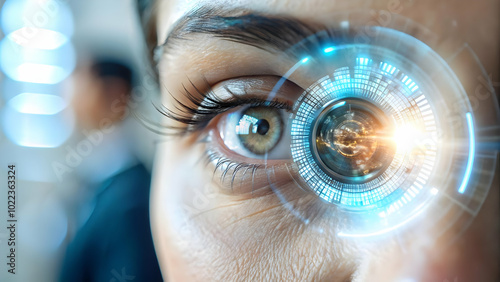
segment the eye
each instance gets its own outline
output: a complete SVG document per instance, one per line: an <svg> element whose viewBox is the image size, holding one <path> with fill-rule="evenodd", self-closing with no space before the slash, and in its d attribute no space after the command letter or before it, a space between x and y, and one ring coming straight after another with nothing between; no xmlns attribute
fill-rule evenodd
<svg viewBox="0 0 500 282"><path fill-rule="evenodd" d="M307 225L310 221L277 189L284 183L309 193L330 207L331 217L342 223L342 230L336 235L357 238L386 234L412 222L413 226L429 229L439 229L446 221L447 230L456 224L464 229L477 213L488 192L494 172L495 160L487 156L496 155L496 149L478 147L479 136L497 127L498 116L495 103L474 107L470 100L472 86L463 84L465 74L486 76L478 61L476 65L469 63L476 58L472 52L465 60L470 72L455 73L448 62L422 41L404 32L386 27L355 26L354 20L349 24L341 23L341 29L334 32L320 32L298 43L282 56L287 68L279 72L285 75L271 82L261 80L250 83L236 95L231 91L226 91L226 95L210 94L190 112L200 114L186 123L193 124L215 118L215 138L210 138L207 146L208 158L219 172L222 187L226 176L230 176L231 193L234 184L240 187L236 191L252 192L260 187L270 187L291 213ZM292 106L286 107L275 102L277 97L287 99ZM245 84L243 77L233 78L236 84ZM297 85L299 90L290 91L289 84ZM231 98L227 100L212 99L217 96ZM461 57L454 54L452 60ZM288 63L292 56L296 61ZM424 217L425 212L433 217Z"/></svg>
<svg viewBox="0 0 500 282"><path fill-rule="evenodd" d="M428 212L444 202L453 205L467 199L472 199L480 188L481 175L472 176L472 164L479 161L475 154L473 111L459 81L443 59L416 38L391 29L374 27L369 43L358 43L355 38L344 37L341 43L329 42L318 35L314 42L327 42L321 47L299 59L263 99L264 103L273 99L283 83L292 77L308 76L310 82L294 102L291 114L273 107L247 105L224 115L219 121L219 130L221 138L228 149L245 158L245 163L255 163L259 160L288 159L288 173L300 187L317 195L319 199L337 207L335 216L344 219L345 225L339 236L365 237L389 232L415 219L423 212ZM435 220L421 220L426 227L433 226L446 211L435 211ZM279 181L268 177L270 186ZM290 54L298 54L299 50L291 50ZM301 48L309 43L297 44ZM459 210L462 204L456 204Z"/></svg>
<svg viewBox="0 0 500 282"><path fill-rule="evenodd" d="M260 159L264 158L279 159L289 158L289 134L286 133L289 118L286 110L270 106L245 106L226 114L221 117L218 128L220 136L227 148L244 157Z"/></svg>

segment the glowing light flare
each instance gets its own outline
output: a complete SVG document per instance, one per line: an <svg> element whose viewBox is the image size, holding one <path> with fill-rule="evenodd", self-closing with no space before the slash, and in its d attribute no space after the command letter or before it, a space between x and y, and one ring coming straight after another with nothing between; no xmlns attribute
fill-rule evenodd
<svg viewBox="0 0 500 282"><path fill-rule="evenodd" d="M394 130L393 140L396 145L398 150L405 151L409 151L418 146L418 141L423 139L424 135L423 131L416 126L411 124L406 124Z"/></svg>
<svg viewBox="0 0 500 282"><path fill-rule="evenodd" d="M469 139L469 152L467 164L463 179L459 189L458 192L462 194L464 193L467 187L471 174L474 161L475 153L475 145L474 126L472 118L472 114L470 112L466 113L466 118L468 127Z"/></svg>
<svg viewBox="0 0 500 282"><path fill-rule="evenodd" d="M346 103L346 101L341 101L343 102L340 102L336 104L333 105L333 107L340 107L345 105Z"/></svg>
<svg viewBox="0 0 500 282"><path fill-rule="evenodd" d="M385 93L384 95L372 94L375 89L380 89L380 81L373 81L371 73L383 74L383 67L390 73L394 70L394 75L398 69L391 65L382 63L381 67L376 69L372 68L363 70L363 75L352 78L350 66L342 66L334 70L332 75L320 79L308 88L310 94L297 101L297 113L293 120L291 133L292 137L291 152L294 162L298 165L300 177L319 197L328 202L337 203L344 206L357 208L361 207L369 209L368 204L380 207L388 203L380 200L390 197L398 204L392 206L393 211L396 207L400 208L410 201L406 198L397 202L396 195L391 196L391 192L398 188L401 183L392 182L388 185L383 185L382 178L397 174L406 169L405 165L407 152L400 146L404 144L411 147L422 144L429 135L429 132L424 132L423 121L419 121L417 125L421 128L416 135L421 135L420 140L411 139L411 135L399 133L395 136L403 140L410 138L412 142L402 142L398 149L394 140L394 129L389 128L377 133L376 137L381 141L390 145L389 150L395 150L391 163L382 174L370 182L356 184L361 193L351 194L345 191L343 181L333 181L332 177L319 167L311 151L303 148L310 148L311 144L309 138L312 125L316 117L315 110L320 109L324 106L324 96L342 99L346 97L345 89L353 89L348 93L355 92L369 100L375 96L374 105L382 103L392 105L392 110L401 107L397 102L400 97L393 93ZM380 62L363 56L355 57L355 67L374 64L379 66ZM398 124L413 124L406 115L398 119ZM426 114L433 116L432 109L427 109ZM426 99L424 95L420 95L417 99L421 101ZM341 106L340 101L333 104L334 108ZM392 76L391 81L399 80L399 76ZM417 195L419 190L416 191L409 195ZM408 96L407 91L399 95ZM418 153L413 150L409 153ZM428 148L423 148L427 152ZM373 189L374 185L378 189ZM300 60L297 65L301 64ZM355 83L351 84L354 79Z"/></svg>
<svg viewBox="0 0 500 282"><path fill-rule="evenodd" d="M324 49L324 53L329 53L334 51L334 47L328 47Z"/></svg>

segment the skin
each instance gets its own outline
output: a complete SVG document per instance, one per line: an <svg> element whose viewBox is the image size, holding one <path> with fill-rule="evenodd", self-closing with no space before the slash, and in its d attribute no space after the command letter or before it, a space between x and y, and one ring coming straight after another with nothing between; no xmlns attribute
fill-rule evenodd
<svg viewBox="0 0 500 282"><path fill-rule="evenodd" d="M130 87L128 83L119 78L113 77L99 78L91 70L90 65L81 65L74 73L75 92L72 98L71 103L78 121L80 128L90 130L99 129L103 120L108 120L114 124L122 120L124 116L124 110L129 100Z"/></svg>
<svg viewBox="0 0 500 282"><path fill-rule="evenodd" d="M154 241L164 278L170 281L311 281L495 281L498 277L498 185L494 183L492 190L472 225L457 240L454 229L437 242L423 239L436 237L431 231L422 231L416 226L408 227L414 235L411 240L402 241L396 236L387 236L376 241L343 239L335 236L339 230L334 208L318 201L315 196L296 188L279 166L276 170L277 179L284 183L279 190L298 213L309 214L310 221L307 225L291 212L268 186L264 175L258 174L254 180L257 190L252 195L248 178L239 179L239 184L231 189L227 182L220 182L218 173L212 178L213 167L199 161L208 144L198 142L199 134L191 135L159 144L154 171L151 210ZM445 58L452 55L464 41L476 52L487 73L498 74L498 52L491 52L500 48L499 37L498 1L482 0L472 3L464 1L332 1L325 0L305 1L300 0L206 1L169 1L158 2L156 23L158 42L163 42L176 21L198 4L207 4L223 7L243 7L268 14L284 15L305 21L327 24L333 23L330 14L360 7L393 11L430 29L437 35L438 53ZM206 35L197 35L182 43L182 48L175 48L161 59L158 66L164 105L168 108L175 106L171 94L178 99L184 99L179 92L183 84L189 85L188 77L195 80L202 73L220 96L225 96L221 83L230 79L254 75L264 76L260 81L241 82L246 87L254 89L260 87L262 92L274 85L273 75L280 75L290 68L290 64L263 50L217 39ZM310 84L306 74L298 73L292 79L298 87L307 88ZM221 147L216 138L212 138L215 148L236 161L245 159ZM284 100L293 100L300 91L291 86L287 93L282 94ZM214 136L217 122L217 117L205 132L209 136ZM466 62L456 69L468 69ZM174 125L173 121L166 119L165 125Z"/></svg>

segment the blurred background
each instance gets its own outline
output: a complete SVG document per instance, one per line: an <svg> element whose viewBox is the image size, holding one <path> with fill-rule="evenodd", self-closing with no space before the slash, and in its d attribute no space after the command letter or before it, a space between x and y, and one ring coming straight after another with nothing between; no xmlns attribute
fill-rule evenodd
<svg viewBox="0 0 500 282"><path fill-rule="evenodd" d="M0 180L0 281L57 281L66 249L80 227L86 223L94 208L96 190L105 179L137 163L141 163L150 170L155 147L158 137L140 124L134 115L138 113L151 119L151 101L157 98L157 88L147 67L142 37L133 0L0 0ZM7 169L8 164L16 164L16 188L16 275L8 274L7 242L9 235L7 228ZM132 94L123 103L109 104L116 109L114 116L101 116L96 106L85 104L97 89L111 93L109 85L121 87ZM109 69L96 73L92 68L92 63L103 58L108 61L119 62L132 70L130 86L109 79L93 84L91 75L109 74ZM111 72L123 75L123 70L114 68ZM85 117L98 117L101 119L85 121ZM96 104L109 102L96 100Z"/></svg>

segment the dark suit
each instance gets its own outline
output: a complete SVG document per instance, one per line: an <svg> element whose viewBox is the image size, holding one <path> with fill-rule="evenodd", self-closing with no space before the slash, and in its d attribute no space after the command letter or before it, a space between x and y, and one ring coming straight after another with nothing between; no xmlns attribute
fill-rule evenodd
<svg viewBox="0 0 500 282"><path fill-rule="evenodd" d="M95 209L86 223L78 232L74 239L70 244L64 261L60 279L62 282L91 281L121 282L126 281L162 281L160 272L152 241L149 219L149 199L150 175L143 166L135 166L107 180L101 188L97 196Z"/></svg>

